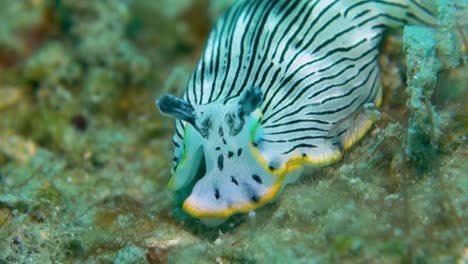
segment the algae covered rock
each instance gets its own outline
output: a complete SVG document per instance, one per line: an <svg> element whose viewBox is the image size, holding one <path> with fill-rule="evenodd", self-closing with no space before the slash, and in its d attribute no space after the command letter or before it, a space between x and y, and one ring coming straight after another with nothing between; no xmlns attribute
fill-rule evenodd
<svg viewBox="0 0 468 264"><path fill-rule="evenodd" d="M42 23L46 7L45 1L14 1L2 0L0 3L0 57L3 60L8 59L8 56L12 53L19 55L23 55L27 52L28 46L25 40L28 33L30 33ZM4 60L0 65L4 63Z"/></svg>
<svg viewBox="0 0 468 264"><path fill-rule="evenodd" d="M24 69L24 74L26 79L34 81L40 81L45 86L52 86L68 84L78 81L82 73L82 68L74 59L68 47L57 41L51 41L38 50L26 62Z"/></svg>
<svg viewBox="0 0 468 264"><path fill-rule="evenodd" d="M138 247L130 243L125 247L119 251L118 252L116 258L115 257L114 263L118 264L137 263L144 263L145 261L145 254L146 254L145 250Z"/></svg>
<svg viewBox="0 0 468 264"><path fill-rule="evenodd" d="M131 17L129 6L129 1L124 0L112 1L108 0L102 1L98 1L92 4L87 2L71 0L63 1L64 8L68 10L70 16L71 30L70 28L71 36L77 42L76 51L77 59L91 65L103 65L115 71L121 82L128 81L131 83L140 82L148 74L149 68L149 62L147 58L143 56L127 38L127 32Z"/></svg>
<svg viewBox="0 0 468 264"><path fill-rule="evenodd" d="M172 124L154 111L154 98L166 91L181 93L213 23L234 1L230 0L179 0L175 1L115 0L93 1L71 0L0 0L0 263L345 263L465 263L467 258L466 232L468 220L467 144L468 120L466 113L468 98L467 36L466 1L432 1L432 5L439 13L437 27L407 27L401 32L390 32L382 47L381 64L385 98L381 109L365 109L376 121L376 125L362 141L345 154L341 162L319 170L312 170L297 183L284 190L281 199L247 215L239 215L216 229L207 228L177 209L166 187L170 174Z"/></svg>

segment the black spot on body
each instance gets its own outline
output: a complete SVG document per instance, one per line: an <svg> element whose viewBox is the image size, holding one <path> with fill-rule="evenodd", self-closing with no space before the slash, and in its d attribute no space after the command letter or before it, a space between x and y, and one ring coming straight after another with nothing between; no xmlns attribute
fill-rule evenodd
<svg viewBox="0 0 468 264"><path fill-rule="evenodd" d="M221 153L218 157L217 164L220 171L222 171L224 166L224 157Z"/></svg>
<svg viewBox="0 0 468 264"><path fill-rule="evenodd" d="M226 145L227 143L225 139L226 138L222 138L223 144Z"/></svg>
<svg viewBox="0 0 468 264"><path fill-rule="evenodd" d="M259 199L260 198L256 195L254 195L250 197L251 201L257 203Z"/></svg>
<svg viewBox="0 0 468 264"><path fill-rule="evenodd" d="M224 137L224 132L221 126L220 125L218 132L220 137Z"/></svg>
<svg viewBox="0 0 468 264"><path fill-rule="evenodd" d="M242 153L243 149L241 148L240 147L237 151L237 156L240 156Z"/></svg>
<svg viewBox="0 0 468 264"><path fill-rule="evenodd" d="M225 117L225 122L226 122L229 128L229 134L232 136L234 136L238 134L242 129L244 125L245 121L242 115L242 108L240 108L239 107L238 112L225 114L227 115Z"/></svg>
<svg viewBox="0 0 468 264"><path fill-rule="evenodd" d="M202 126L200 130L199 131L201 135L205 138L208 138L209 136L209 132L212 125L212 123L211 118L207 118L202 122Z"/></svg>
<svg viewBox="0 0 468 264"><path fill-rule="evenodd" d="M260 200L260 197L258 193L257 188L253 185L247 182L241 182L241 185L245 195L253 202L256 203Z"/></svg>
<svg viewBox="0 0 468 264"><path fill-rule="evenodd" d="M215 150L219 151L221 148L222 147L216 147Z"/></svg>
<svg viewBox="0 0 468 264"><path fill-rule="evenodd" d="M307 158L307 154L305 153L303 153L302 156L303 158Z"/></svg>
<svg viewBox="0 0 468 264"><path fill-rule="evenodd" d="M228 113L227 115L226 113L225 120L229 127L232 132L232 128L234 125L234 114L232 113Z"/></svg>
<svg viewBox="0 0 468 264"><path fill-rule="evenodd" d="M228 158L232 158L234 156L234 152L230 151L228 151L228 156L227 154Z"/></svg>
<svg viewBox="0 0 468 264"><path fill-rule="evenodd" d="M256 182L260 184L262 184L262 180L260 176L256 174L253 174L252 177L252 179Z"/></svg>
<svg viewBox="0 0 468 264"><path fill-rule="evenodd" d="M276 170L281 167L281 161L277 158L275 158L269 162L269 166L268 166L271 171L272 171Z"/></svg>
<svg viewBox="0 0 468 264"><path fill-rule="evenodd" d="M239 186L239 184L235 177L233 176L231 176L231 183L232 181L235 185Z"/></svg>
<svg viewBox="0 0 468 264"><path fill-rule="evenodd" d="M219 189L216 188L214 191L215 191L214 195L217 201L220 197Z"/></svg>

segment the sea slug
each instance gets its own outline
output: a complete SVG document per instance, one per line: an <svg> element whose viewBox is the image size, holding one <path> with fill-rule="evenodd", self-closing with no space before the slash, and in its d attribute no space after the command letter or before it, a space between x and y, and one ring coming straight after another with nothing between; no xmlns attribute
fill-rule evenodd
<svg viewBox="0 0 468 264"><path fill-rule="evenodd" d="M432 24L435 15L417 0L378 0L370 1L348 0L239 0L217 22L209 36L205 49L188 82L183 99L164 94L157 102L160 111L177 119L173 142L175 147L173 175L168 186L175 191L194 184L190 194L183 203L183 210L207 224L219 224L231 215L251 211L273 200L287 184L297 179L305 165L324 165L338 160L346 149L364 135L373 122L361 110L367 105L380 105L382 94L378 65L379 45L386 28L412 24Z"/></svg>

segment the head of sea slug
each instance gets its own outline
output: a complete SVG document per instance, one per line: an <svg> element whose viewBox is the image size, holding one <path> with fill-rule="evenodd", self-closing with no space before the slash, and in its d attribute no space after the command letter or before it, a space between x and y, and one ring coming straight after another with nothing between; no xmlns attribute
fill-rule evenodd
<svg viewBox="0 0 468 264"><path fill-rule="evenodd" d="M235 214L249 212L272 200L282 188L284 176L270 170L257 151L255 145L262 132L259 123L262 115L259 109L263 96L259 88L247 89L236 101L225 103L214 102L204 105L191 105L182 99L169 95L164 95L156 102L161 112L184 121L185 125L183 137L183 143L176 154L177 164L169 185L172 190L176 191L185 187L194 180L198 179L188 197L183 204L183 209L192 216L200 219L207 225L218 225L230 216ZM195 177L202 166L206 170L201 178Z"/></svg>

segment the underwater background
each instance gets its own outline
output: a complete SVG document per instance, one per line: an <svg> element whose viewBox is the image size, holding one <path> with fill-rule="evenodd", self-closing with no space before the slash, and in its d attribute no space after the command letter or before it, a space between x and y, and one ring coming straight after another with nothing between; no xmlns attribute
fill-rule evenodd
<svg viewBox="0 0 468 264"><path fill-rule="evenodd" d="M468 55L468 12L457 10L442 0L432 0L439 13L439 27L432 29L414 26L388 32L381 49L380 63L384 88L384 104L375 114L379 120L361 142L345 153L342 160L330 166L309 171L297 182L287 187L279 199L252 214L235 216L218 228L207 228L180 210L180 203L166 187L171 172L173 120L161 116L153 102L163 93L182 94L185 84L200 54L213 23L235 0L0 0L0 264L17 263L468 263ZM468 6L468 0L456 1L461 6Z"/></svg>

